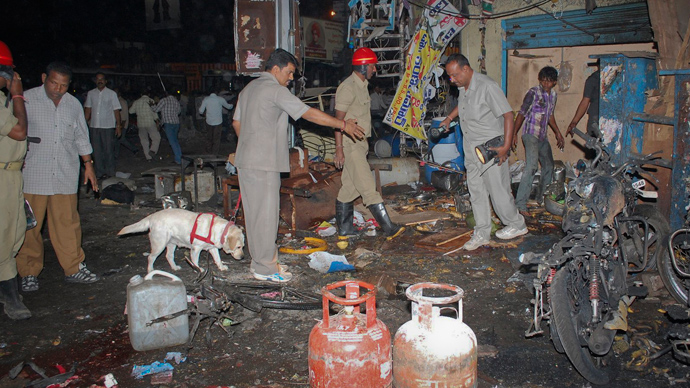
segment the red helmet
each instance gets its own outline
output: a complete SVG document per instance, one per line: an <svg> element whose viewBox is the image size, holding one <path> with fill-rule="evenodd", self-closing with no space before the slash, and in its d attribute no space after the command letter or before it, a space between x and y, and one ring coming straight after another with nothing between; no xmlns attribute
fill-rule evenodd
<svg viewBox="0 0 690 388"><path fill-rule="evenodd" d="M14 67L12 54L11 53L8 47L4 42L0 41L0 65L2 65Z"/></svg>
<svg viewBox="0 0 690 388"><path fill-rule="evenodd" d="M378 62L377 57L374 51L367 47L363 47L356 50L353 55L352 61L352 65L356 65L377 64Z"/></svg>

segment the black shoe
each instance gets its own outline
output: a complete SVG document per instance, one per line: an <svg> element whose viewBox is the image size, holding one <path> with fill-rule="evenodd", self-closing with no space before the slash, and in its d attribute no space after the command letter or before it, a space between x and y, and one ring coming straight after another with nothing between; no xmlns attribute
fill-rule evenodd
<svg viewBox="0 0 690 388"><path fill-rule="evenodd" d="M22 299L18 292L18 284L16 276L14 278L0 282L0 303L4 304L4 310L10 319L17 320L22 320L30 318L31 314L28 308L23 304Z"/></svg>
<svg viewBox="0 0 690 388"><path fill-rule="evenodd" d="M336 201L336 223L338 231L339 236L350 236L357 235L357 231L355 229L353 225L354 205L354 201L346 203L343 203L337 200Z"/></svg>
<svg viewBox="0 0 690 388"><path fill-rule="evenodd" d="M386 236L393 236L404 230L404 227L398 225L393 223L390 219L386 209L384 203L379 203L368 206L368 208L383 231Z"/></svg>

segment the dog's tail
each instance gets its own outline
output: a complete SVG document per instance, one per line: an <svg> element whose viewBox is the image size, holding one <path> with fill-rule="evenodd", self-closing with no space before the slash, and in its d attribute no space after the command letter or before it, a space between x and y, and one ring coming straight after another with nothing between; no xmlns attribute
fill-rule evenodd
<svg viewBox="0 0 690 388"><path fill-rule="evenodd" d="M144 232L150 229L150 217L147 217L134 224L126 226L119 231L117 235L127 235L125 234Z"/></svg>

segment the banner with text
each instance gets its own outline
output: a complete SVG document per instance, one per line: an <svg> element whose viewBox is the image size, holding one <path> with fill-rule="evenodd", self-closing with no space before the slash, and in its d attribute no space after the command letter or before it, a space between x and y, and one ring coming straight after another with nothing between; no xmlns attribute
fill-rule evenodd
<svg viewBox="0 0 690 388"><path fill-rule="evenodd" d="M345 28L344 24L327 20L323 20L303 17L302 19L303 34L305 42L305 58L310 59L316 59L328 61L333 61L339 54L345 44Z"/></svg>
<svg viewBox="0 0 690 388"><path fill-rule="evenodd" d="M426 139L423 123L426 112L427 103L435 94L435 89L429 85L434 75L440 59L448 43L467 24L468 20L460 16L456 8L447 0L429 0L411 44L406 60L405 72L400 82L394 99L383 121L396 129L419 139Z"/></svg>

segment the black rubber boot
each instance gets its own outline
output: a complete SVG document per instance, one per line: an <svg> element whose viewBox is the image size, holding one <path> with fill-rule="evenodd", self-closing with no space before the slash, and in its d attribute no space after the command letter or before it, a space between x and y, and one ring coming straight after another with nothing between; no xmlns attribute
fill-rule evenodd
<svg viewBox="0 0 690 388"><path fill-rule="evenodd" d="M0 303L4 304L4 310L10 319L17 320L22 320L30 318L31 314L28 308L24 305L18 292L18 286L17 277L12 278L12 279L0 282Z"/></svg>
<svg viewBox="0 0 690 388"><path fill-rule="evenodd" d="M336 222L339 236L353 236L358 234L354 227L353 223L354 207L354 201L347 203L343 203L337 200L336 201Z"/></svg>
<svg viewBox="0 0 690 388"><path fill-rule="evenodd" d="M379 203L368 206L368 208L381 228L386 236L392 236L398 233L403 227L393 223L390 219L386 209L384 203Z"/></svg>

